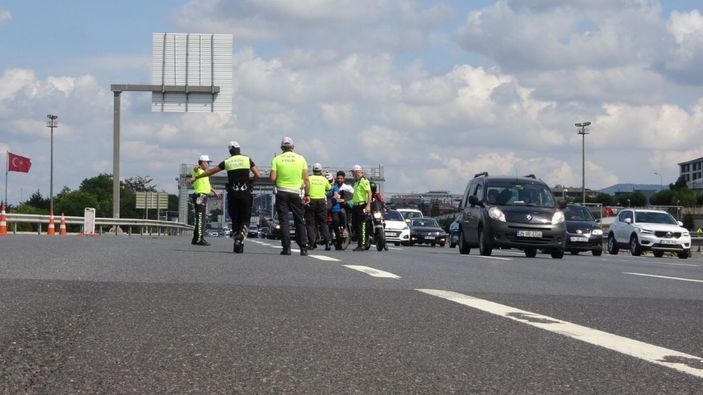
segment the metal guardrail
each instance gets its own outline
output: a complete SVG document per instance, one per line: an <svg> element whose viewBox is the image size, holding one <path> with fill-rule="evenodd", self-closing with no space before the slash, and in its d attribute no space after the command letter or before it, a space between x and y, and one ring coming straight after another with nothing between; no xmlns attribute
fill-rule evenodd
<svg viewBox="0 0 703 395"><path fill-rule="evenodd" d="M106 234L110 233L115 234L125 233L130 235L134 234L163 235L177 235L190 234L194 226L176 222L130 218L109 218L95 217L96 234ZM46 215L7 213L8 232L17 234L17 225L20 223L28 223L37 225L37 234L42 234L42 229L48 229L50 216ZM83 226L84 222L84 217L76 216L64 216L66 225L80 225L81 230L80 233L84 232ZM54 220L57 232L59 231L60 217L55 215ZM110 227L106 231L104 227Z"/></svg>

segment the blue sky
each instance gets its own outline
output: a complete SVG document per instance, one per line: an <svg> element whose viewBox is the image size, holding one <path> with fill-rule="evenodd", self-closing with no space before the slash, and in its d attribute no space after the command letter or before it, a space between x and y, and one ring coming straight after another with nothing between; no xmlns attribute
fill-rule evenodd
<svg viewBox="0 0 703 395"><path fill-rule="evenodd" d="M55 192L63 186L75 189L82 179L111 170L112 96L108 86L113 83L149 83L152 32L232 33L234 37L234 113L230 116L194 114L151 114L148 95L128 94L123 99L123 131L122 176L152 176L159 188L173 193L179 164L192 162L201 153L223 158L227 141L238 140L259 165L267 167L282 135L291 135L308 161L346 169L357 163L386 167L387 191L405 192L438 189L462 192L468 176L480 171L505 174L534 173L552 185L580 186L581 146L573 124L586 119L594 122L587 143L587 187L602 188L617 183L659 183L655 171L672 183L678 174L677 162L703 156L699 138L703 121L703 19L698 2L639 0L620 2L597 0L565 2L555 0L443 1L357 0L241 1L194 0L188 1L53 2L35 1L0 1L0 82L10 87L0 94L0 150L31 156L34 165L31 174L10 173L9 201L13 203L37 189L48 195L48 130L43 126L47 112L59 113L60 126L55 136Z"/></svg>

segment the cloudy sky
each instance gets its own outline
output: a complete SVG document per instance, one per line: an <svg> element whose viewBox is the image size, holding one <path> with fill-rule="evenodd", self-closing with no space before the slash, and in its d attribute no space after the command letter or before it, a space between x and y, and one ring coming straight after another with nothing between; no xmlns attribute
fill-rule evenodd
<svg viewBox="0 0 703 395"><path fill-rule="evenodd" d="M12 204L38 190L48 196L50 140L45 114L58 113L60 126L54 133L54 194L64 186L75 189L84 178L112 172L112 83L150 83L151 32L233 33L233 115L150 113L150 94L123 93L121 176L152 176L159 189L175 193L179 163L193 163L201 152L224 160L228 140L238 140L259 166L268 166L282 136L291 136L308 161L346 170L356 163L366 166L384 165L388 192L419 192L438 189L461 193L473 173L535 174L552 185L581 186L581 140L573 123L589 120L593 123L586 141L586 186L597 190L617 183L650 183L673 182L679 173L676 163L703 156L703 18L698 1L612 0L504 0L492 1L348 0L139 1L125 0L119 2L14 0L0 3L0 149L32 158L31 173L9 173L8 198Z"/></svg>

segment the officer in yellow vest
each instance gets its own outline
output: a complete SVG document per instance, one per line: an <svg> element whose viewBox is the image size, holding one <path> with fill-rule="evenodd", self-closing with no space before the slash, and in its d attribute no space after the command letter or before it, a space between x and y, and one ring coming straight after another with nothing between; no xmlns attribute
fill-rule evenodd
<svg viewBox="0 0 703 395"><path fill-rule="evenodd" d="M208 177L202 177L208 168L210 162L209 155L200 155L198 164L194 169L191 176L191 181L194 188L194 192L192 198L195 212L194 229L193 233L192 244L206 246L211 244L204 239L204 234L205 218L207 210L207 203L208 197L211 192L217 197L219 196L215 190L211 186Z"/></svg>
<svg viewBox="0 0 703 395"><path fill-rule="evenodd" d="M281 147L282 153L273 158L269 178L276 185L275 205L280 225L282 250L280 255L291 255L291 250L288 215L290 211L294 218L296 241L300 248L300 255L307 256L307 239L303 203L307 204L310 199L309 195L310 187L306 161L303 156L293 152L295 142L289 137L284 137L281 141ZM300 195L301 189L304 189L304 197L301 201Z"/></svg>
<svg viewBox="0 0 703 395"><path fill-rule="evenodd" d="M371 210L371 192L370 183L363 174L362 169L360 165L354 165L352 171L355 181L353 188L352 209L352 221L356 234L358 245L353 251L364 251L366 246L368 237L367 233L366 224L367 215Z"/></svg>
<svg viewBox="0 0 703 395"><path fill-rule="evenodd" d="M326 251L331 250L329 228L326 221L327 213L327 200L326 192L332 189L329 181L322 173L322 165L316 162L313 166L313 175L309 177L310 186L309 191L310 202L305 206L305 217L307 229L308 244L308 248L312 249L316 248L317 230L319 228Z"/></svg>
<svg viewBox="0 0 703 395"><path fill-rule="evenodd" d="M227 196L228 212L232 222L232 226L234 242L233 249L234 253L242 253L244 242L248 234L248 230L250 223L253 198L252 191L252 184L260 179L260 174L252 159L247 156L241 154L240 144L236 141L231 141L227 147L231 156L195 178L197 180L201 177L206 177L226 169L228 178L227 189ZM250 177L250 171L253 175L253 178Z"/></svg>

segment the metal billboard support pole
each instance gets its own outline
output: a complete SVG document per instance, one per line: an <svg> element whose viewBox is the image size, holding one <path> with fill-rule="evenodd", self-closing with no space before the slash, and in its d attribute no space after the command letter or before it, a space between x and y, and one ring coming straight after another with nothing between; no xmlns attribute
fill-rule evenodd
<svg viewBox="0 0 703 395"><path fill-rule="evenodd" d="M120 218L120 164L119 160L120 152L120 99L121 93L126 91L160 93L206 93L214 95L220 92L220 86L186 86L164 85L121 84L112 84L111 89L114 94L113 127L113 218Z"/></svg>

